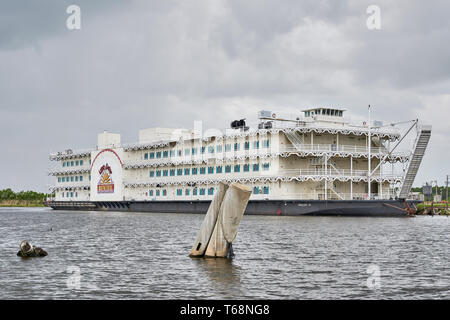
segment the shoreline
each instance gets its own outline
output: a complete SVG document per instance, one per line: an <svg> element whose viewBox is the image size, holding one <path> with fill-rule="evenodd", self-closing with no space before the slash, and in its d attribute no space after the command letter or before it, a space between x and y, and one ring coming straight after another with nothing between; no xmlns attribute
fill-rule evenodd
<svg viewBox="0 0 450 320"><path fill-rule="evenodd" d="M43 201L39 201L19 200L3 200L5 201L0 201L0 207L45 207L45 205L41 202Z"/></svg>

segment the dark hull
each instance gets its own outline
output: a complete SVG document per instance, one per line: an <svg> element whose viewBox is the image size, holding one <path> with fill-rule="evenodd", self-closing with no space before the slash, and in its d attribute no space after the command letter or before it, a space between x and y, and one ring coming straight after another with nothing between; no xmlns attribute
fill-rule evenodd
<svg viewBox="0 0 450 320"><path fill-rule="evenodd" d="M251 200L248 204L245 214L250 215L275 215L296 216L305 215L328 216L408 216L406 208L418 203L418 201L410 201L406 202L402 200L331 200L327 201L323 200ZM160 213L197 213L204 214L208 209L210 201L131 201L109 202L59 202L55 201L47 204L55 210L105 211L155 212Z"/></svg>

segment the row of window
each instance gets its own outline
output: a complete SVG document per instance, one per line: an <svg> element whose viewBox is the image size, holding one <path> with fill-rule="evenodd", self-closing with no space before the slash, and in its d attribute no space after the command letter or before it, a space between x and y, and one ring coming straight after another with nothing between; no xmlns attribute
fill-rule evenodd
<svg viewBox="0 0 450 320"><path fill-rule="evenodd" d="M176 194L177 196L181 196L185 195L186 196L190 196L191 194L191 190L193 196L202 195L214 195L214 189L213 187L207 188L198 188L194 187L193 189L187 188L183 190L184 189L178 189L176 190ZM149 197L153 197L153 196L157 197L162 196L167 196L167 190L165 189L158 189L154 190L149 190L147 194L148 194Z"/></svg>
<svg viewBox="0 0 450 320"><path fill-rule="evenodd" d="M65 192L67 193L62 192L62 198L67 197L65 198L69 198L78 197L78 193L76 192Z"/></svg>
<svg viewBox="0 0 450 320"><path fill-rule="evenodd" d="M65 167L82 166L83 166L84 162L83 160L73 160L71 161L66 161L62 163L62 166ZM91 161L92 160L89 160L89 164Z"/></svg>
<svg viewBox="0 0 450 320"><path fill-rule="evenodd" d="M176 195L179 196L190 196L192 191L192 196L203 195L214 195L214 187L206 188L199 188L195 187L193 188L185 188L184 190L180 188L176 190ZM166 197L167 195L167 190L165 189L157 189L153 190L151 189L145 194L151 197L159 197L161 196ZM260 187L256 185L253 189L253 194L269 194L269 188L268 186L264 186Z"/></svg>
<svg viewBox="0 0 450 320"><path fill-rule="evenodd" d="M64 177L58 177L58 181L59 183L70 182L82 182L83 180L83 176L68 176Z"/></svg>
<svg viewBox="0 0 450 320"><path fill-rule="evenodd" d="M144 158L145 160L150 159L155 159L174 157L181 157L183 154L183 150L180 149L176 150L169 150L153 152L145 153ZM207 152L211 154L216 152L219 153L223 152L223 145L217 145L216 147L212 146L205 146L198 148L184 148L184 156L197 155L200 151L201 155ZM240 151L241 145L240 143L235 143L233 144L224 144L225 152L236 151ZM262 148L269 148L270 144L269 138L262 141ZM260 141L253 141L253 149L260 149ZM244 142L244 150L250 150L250 142Z"/></svg>
<svg viewBox="0 0 450 320"><path fill-rule="evenodd" d="M190 175L195 175L199 174L201 175L206 174L206 170L210 174L216 174L236 172L241 172L241 165L237 164L239 165L213 166L208 167L192 168L166 169L160 170L152 170L148 173L150 177L160 177ZM260 170L260 164L243 164L243 172L250 172L250 167L252 167L252 171L256 172ZM262 171L268 171L270 167L270 163L262 163Z"/></svg>
<svg viewBox="0 0 450 320"><path fill-rule="evenodd" d="M255 186L253 189L253 194L269 194L269 187L267 186L259 187Z"/></svg>

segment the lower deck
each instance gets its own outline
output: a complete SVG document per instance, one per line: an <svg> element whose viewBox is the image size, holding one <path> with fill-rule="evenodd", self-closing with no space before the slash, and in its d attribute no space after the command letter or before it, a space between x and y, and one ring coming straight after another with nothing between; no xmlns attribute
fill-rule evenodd
<svg viewBox="0 0 450 320"><path fill-rule="evenodd" d="M418 201L393 200L280 200L250 200L246 209L245 214L250 215L281 215L290 216L311 215L334 216L408 216L408 209L414 208ZM104 211L156 212L159 213L193 213L206 214L211 201L196 200L198 201L129 201L107 202L98 202L82 201L78 202L66 201L52 201L47 205L56 210Z"/></svg>

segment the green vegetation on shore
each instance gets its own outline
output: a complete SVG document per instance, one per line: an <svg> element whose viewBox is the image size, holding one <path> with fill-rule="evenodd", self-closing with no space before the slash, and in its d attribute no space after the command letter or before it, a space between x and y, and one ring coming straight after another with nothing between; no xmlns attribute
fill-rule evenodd
<svg viewBox="0 0 450 320"><path fill-rule="evenodd" d="M424 203L419 203L417 206L417 214L422 215L450 215L450 209L447 210L447 203L443 202L439 203L426 202L422 202Z"/></svg>
<svg viewBox="0 0 450 320"><path fill-rule="evenodd" d="M49 195L44 193L40 193L32 191L25 191L15 192L10 189L0 190L0 207L37 207L44 206L43 202Z"/></svg>

